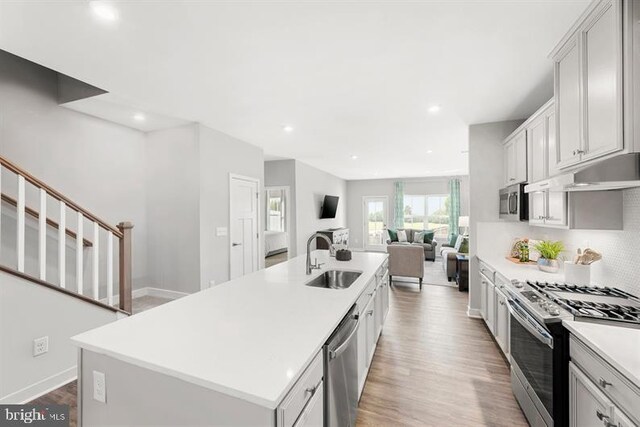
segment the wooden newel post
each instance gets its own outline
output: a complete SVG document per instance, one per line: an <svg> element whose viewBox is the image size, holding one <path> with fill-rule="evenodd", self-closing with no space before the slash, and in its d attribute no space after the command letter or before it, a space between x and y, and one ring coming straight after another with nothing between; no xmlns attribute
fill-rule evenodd
<svg viewBox="0 0 640 427"><path fill-rule="evenodd" d="M131 314L132 310L132 232L133 224L130 222L122 222L117 225L123 236L120 240L119 245L119 308Z"/></svg>

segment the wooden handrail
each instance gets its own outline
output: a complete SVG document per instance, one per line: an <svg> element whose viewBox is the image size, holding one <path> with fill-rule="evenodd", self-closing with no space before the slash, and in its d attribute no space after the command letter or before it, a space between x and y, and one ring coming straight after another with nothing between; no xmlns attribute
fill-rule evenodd
<svg viewBox="0 0 640 427"><path fill-rule="evenodd" d="M74 292L53 284L44 281L24 273L19 272L2 265L0 265L0 271L7 273L31 282L65 294L67 295L109 310L122 313L127 315L131 315L131 311L127 311L101 302L92 298Z"/></svg>
<svg viewBox="0 0 640 427"><path fill-rule="evenodd" d="M1 200L17 208L17 200L16 200L5 194L1 194ZM33 209L25 206L25 212L37 220L39 217L39 213ZM49 218L46 219L47 224L53 228L58 229L60 225L55 221ZM67 228L65 230L66 235L74 239L77 239L77 234L73 231ZM92 247L93 243L87 239L83 239L83 245L86 247Z"/></svg>
<svg viewBox="0 0 640 427"><path fill-rule="evenodd" d="M24 179L39 188L43 189L54 198L65 203L69 207L77 212L80 212L85 217L98 224L103 228L112 232L117 238L122 239L123 235L119 229L110 225L83 208L45 183L6 159L0 156L0 164L15 173L26 178Z"/></svg>

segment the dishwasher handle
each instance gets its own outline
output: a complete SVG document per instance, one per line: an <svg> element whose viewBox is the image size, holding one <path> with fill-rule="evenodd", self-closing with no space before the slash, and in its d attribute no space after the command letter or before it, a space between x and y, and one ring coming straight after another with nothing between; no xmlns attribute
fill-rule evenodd
<svg viewBox="0 0 640 427"><path fill-rule="evenodd" d="M346 349L350 344L351 340L353 339L359 328L360 321L358 318L352 331L350 332L348 336L343 342L343 343L336 348L329 351L329 359L334 359L341 355Z"/></svg>

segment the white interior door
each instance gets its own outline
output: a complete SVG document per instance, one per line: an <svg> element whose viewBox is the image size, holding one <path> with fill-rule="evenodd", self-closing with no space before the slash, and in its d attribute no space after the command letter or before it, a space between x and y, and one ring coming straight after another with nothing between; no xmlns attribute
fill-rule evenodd
<svg viewBox="0 0 640 427"><path fill-rule="evenodd" d="M258 223L258 181L232 176L230 181L230 280L258 270L258 244L259 240Z"/></svg>
<svg viewBox="0 0 640 427"><path fill-rule="evenodd" d="M386 250L385 236L385 232L388 222L388 201L387 197L377 196L372 197L364 197L363 215L364 229L364 246L365 250L382 251Z"/></svg>

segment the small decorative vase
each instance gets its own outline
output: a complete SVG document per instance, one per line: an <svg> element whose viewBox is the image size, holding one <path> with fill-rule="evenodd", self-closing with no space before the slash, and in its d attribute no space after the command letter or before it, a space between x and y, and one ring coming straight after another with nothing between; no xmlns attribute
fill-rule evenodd
<svg viewBox="0 0 640 427"><path fill-rule="evenodd" d="M538 268L542 271L550 273L556 273L559 271L560 265L558 261L559 260L554 259L550 260L545 258L539 257L537 261Z"/></svg>

